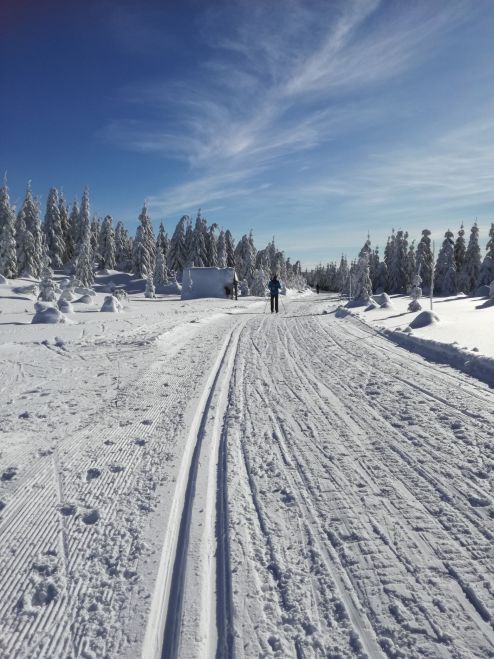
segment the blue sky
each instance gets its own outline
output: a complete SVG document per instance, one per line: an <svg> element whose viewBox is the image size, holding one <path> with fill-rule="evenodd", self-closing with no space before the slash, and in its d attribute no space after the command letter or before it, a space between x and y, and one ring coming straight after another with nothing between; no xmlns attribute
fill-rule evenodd
<svg viewBox="0 0 494 659"><path fill-rule="evenodd" d="M494 213L494 3L490 0L322 0L253 0L158 2L133 1L3 0L0 30L1 137L0 167L8 172L12 199L19 204L28 178L44 204L49 186L62 187L68 200L89 185L93 212L124 220L133 231L143 199L147 199L156 225L163 218L170 231L183 213L194 214L199 206L209 221L231 228L237 237L252 228L259 248L274 234L281 249L308 265L357 252L369 229L373 243L383 247L391 228L405 228L417 239L422 228L430 228L437 241L448 227L455 231L463 220L468 228L477 216L484 240Z"/></svg>

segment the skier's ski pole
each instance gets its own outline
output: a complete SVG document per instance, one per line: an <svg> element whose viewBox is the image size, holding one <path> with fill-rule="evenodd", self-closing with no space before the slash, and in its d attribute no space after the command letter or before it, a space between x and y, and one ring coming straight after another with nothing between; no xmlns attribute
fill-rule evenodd
<svg viewBox="0 0 494 659"><path fill-rule="evenodd" d="M286 314L286 309L285 305L281 296L280 297L282 304L283 310Z"/></svg>

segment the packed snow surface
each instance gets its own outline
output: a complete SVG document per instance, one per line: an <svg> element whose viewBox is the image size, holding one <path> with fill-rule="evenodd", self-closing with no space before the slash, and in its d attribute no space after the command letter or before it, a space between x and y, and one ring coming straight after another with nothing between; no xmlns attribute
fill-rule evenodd
<svg viewBox="0 0 494 659"><path fill-rule="evenodd" d="M488 657L494 654L494 512L492 491L494 468L494 394L485 384L448 366L438 365L400 347L346 309L334 314L339 302L326 295L290 296L279 315L263 314L263 300L180 300L177 295L145 300L142 292L130 294L124 314L100 314L104 295L97 290L93 307L77 306L70 325L31 325L34 304L5 285L0 286L0 447L0 613L2 621L1 657L280 657ZM382 308L362 313L364 317L384 315Z"/></svg>

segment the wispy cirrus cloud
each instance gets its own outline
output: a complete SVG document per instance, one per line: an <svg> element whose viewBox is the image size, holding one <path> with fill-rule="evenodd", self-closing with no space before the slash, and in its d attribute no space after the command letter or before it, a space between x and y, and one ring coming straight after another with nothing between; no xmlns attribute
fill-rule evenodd
<svg viewBox="0 0 494 659"><path fill-rule="evenodd" d="M391 135L391 128L382 144L372 143L375 126L382 131L391 117L413 112L393 90L435 55L450 32L467 19L473 3L461 0L448 3L385 3L378 0L356 0L337 2L290 0L282 5L237 2L220 9L208 9L200 18L201 29L194 47L205 55L194 60L174 79L145 81L128 86L119 93L132 117L113 121L105 128L105 138L121 147L185 163L188 169L183 182L166 185L150 197L150 204L166 215L210 203L227 205L257 198L276 206L280 197L318 208L325 203L386 209L406 202L406 195L414 192L439 204L449 192L453 197L479 193L483 179L486 190L492 179L480 176L481 169L493 163L478 134L479 125L472 125L470 135L456 137L446 127L426 146L412 148L406 141L407 135ZM263 181L271 182L268 188L261 188Z"/></svg>

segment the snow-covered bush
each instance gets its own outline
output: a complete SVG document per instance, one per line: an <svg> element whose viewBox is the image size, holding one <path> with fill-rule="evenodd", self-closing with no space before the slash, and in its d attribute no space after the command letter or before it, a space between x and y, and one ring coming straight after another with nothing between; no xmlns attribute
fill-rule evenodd
<svg viewBox="0 0 494 659"><path fill-rule="evenodd" d="M115 297L111 295L107 295L109 296L105 296L103 304L100 311L103 312L112 312L117 313L122 311L123 307L119 300Z"/></svg>
<svg viewBox="0 0 494 659"><path fill-rule="evenodd" d="M81 295L84 295L95 296L96 294L95 290L91 288L82 286L76 286L74 290L75 290L75 292Z"/></svg>
<svg viewBox="0 0 494 659"><path fill-rule="evenodd" d="M153 281L153 272L150 272L147 278L146 282L145 297L149 299L156 298L155 289L155 287Z"/></svg>
<svg viewBox="0 0 494 659"><path fill-rule="evenodd" d="M52 302L56 301L57 297L57 290L58 288L55 284L53 280L53 272L49 268L45 268L42 273L42 276L40 284L40 291L38 296L38 300L45 302Z"/></svg>
<svg viewBox="0 0 494 659"><path fill-rule="evenodd" d="M421 287L422 279L419 274L416 274L413 280L412 290L411 288L410 296L412 299L408 306L408 310L411 312L416 312L421 310L421 306L419 300L422 295L422 291Z"/></svg>
<svg viewBox="0 0 494 659"><path fill-rule="evenodd" d="M58 309L64 314L68 313L72 313L75 311L74 310L73 306L69 300L60 296L59 300L57 302Z"/></svg>
<svg viewBox="0 0 494 659"><path fill-rule="evenodd" d="M32 324L49 324L66 323L68 320L59 309L46 303L40 302L35 303L35 314L32 320Z"/></svg>
<svg viewBox="0 0 494 659"><path fill-rule="evenodd" d="M440 318L432 311L423 311L417 315L415 319L410 322L409 327L415 329L422 328L439 322Z"/></svg>
<svg viewBox="0 0 494 659"><path fill-rule="evenodd" d="M121 303L129 301L128 300L128 296L126 291L122 288L115 288L112 294L114 297L118 299Z"/></svg>
<svg viewBox="0 0 494 659"><path fill-rule="evenodd" d="M61 294L59 299L62 299L71 302L75 300L76 296L73 289L71 288L64 288Z"/></svg>
<svg viewBox="0 0 494 659"><path fill-rule="evenodd" d="M8 280L4 275L0 274L0 285L3 285L8 284Z"/></svg>

